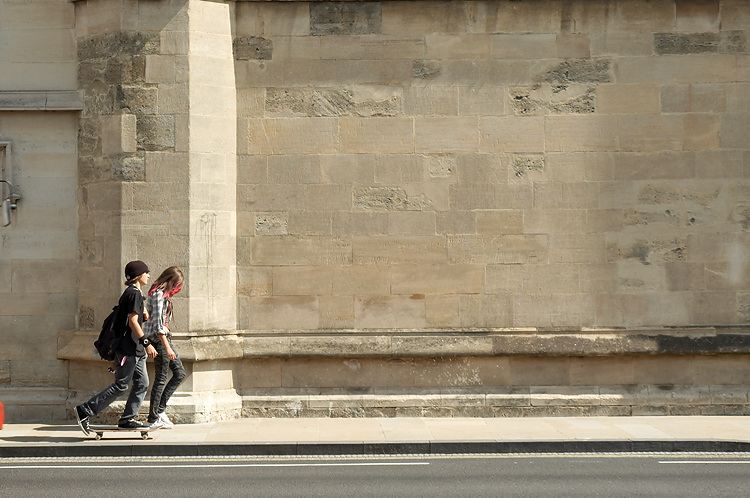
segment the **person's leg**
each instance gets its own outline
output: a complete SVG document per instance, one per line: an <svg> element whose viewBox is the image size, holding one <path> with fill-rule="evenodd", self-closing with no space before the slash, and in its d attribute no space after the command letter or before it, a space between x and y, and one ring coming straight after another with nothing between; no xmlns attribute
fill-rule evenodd
<svg viewBox="0 0 750 498"><path fill-rule="evenodd" d="M141 357L134 357L135 366L132 379L133 384L126 403L125 409L117 425L122 424L134 419L137 414L139 409L147 394L149 382L146 367L146 362L147 356Z"/></svg>
<svg viewBox="0 0 750 498"><path fill-rule="evenodd" d="M166 406L169 400L179 386L184 380L186 376L186 372L178 355L174 360L170 360L168 365L172 372L172 376L162 392L158 409L158 413L164 413L166 409ZM171 339L169 338L170 347L174 350Z"/></svg>
<svg viewBox="0 0 750 498"><path fill-rule="evenodd" d="M154 364L155 378L151 390L148 423L152 425L159 417L159 408L169 373L170 363L166 355L166 350L160 340L155 340L153 344L158 353L154 360Z"/></svg>
<svg viewBox="0 0 750 498"><path fill-rule="evenodd" d="M75 408L79 411L79 415L84 415L87 417L93 417L97 415L118 398L126 392L134 375L136 367L136 362L134 357L125 357L123 362L123 357L118 352L116 358L115 382L109 386L86 402Z"/></svg>

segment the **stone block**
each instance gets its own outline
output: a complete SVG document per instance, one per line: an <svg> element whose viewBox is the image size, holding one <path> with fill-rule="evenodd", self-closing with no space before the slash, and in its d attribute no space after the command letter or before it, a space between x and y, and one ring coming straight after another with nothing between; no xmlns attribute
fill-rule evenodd
<svg viewBox="0 0 750 498"><path fill-rule="evenodd" d="M484 235L521 234L524 232L524 221L523 212L519 210L495 210L491 211L478 211L476 214L476 234Z"/></svg>
<svg viewBox="0 0 750 498"><path fill-rule="evenodd" d="M618 59L617 72L617 81L621 84L661 84L680 83L688 81L695 83L716 83L737 81L737 66L730 62L732 55L713 55L707 58L700 55L687 56L683 55L667 55L658 57L630 57ZM696 64L693 58L700 58L701 64Z"/></svg>
<svg viewBox="0 0 750 498"><path fill-rule="evenodd" d="M310 34L314 36L333 35L358 35L381 34L382 10L380 3L368 3L354 4L342 2L327 4L310 4Z"/></svg>
<svg viewBox="0 0 750 498"><path fill-rule="evenodd" d="M426 324L425 295L413 295L411 296L384 296L356 297L354 302L355 324L356 328L371 329L393 328L398 329L415 329L424 328Z"/></svg>
<svg viewBox="0 0 750 498"><path fill-rule="evenodd" d="M394 212L389 214L389 234L399 236L429 236L436 235L436 214L433 212Z"/></svg>
<svg viewBox="0 0 750 498"><path fill-rule="evenodd" d="M701 179L718 178L743 178L743 155L740 151L726 150L720 150L718 151L700 151L696 153L696 177Z"/></svg>
<svg viewBox="0 0 750 498"><path fill-rule="evenodd" d="M480 152L508 152L531 153L545 151L545 122L543 118L533 117L514 118L492 117L481 117L479 123L481 139Z"/></svg>
<svg viewBox="0 0 750 498"><path fill-rule="evenodd" d="M506 91L504 87L493 86L470 87L459 87L459 115L466 116L500 116L506 114L505 107L505 97Z"/></svg>
<svg viewBox="0 0 750 498"><path fill-rule="evenodd" d="M539 34L530 33L526 34L496 34L490 36L490 53L493 58L506 59L553 59L557 57L557 46L556 35L552 34Z"/></svg>
<svg viewBox="0 0 750 498"><path fill-rule="evenodd" d="M528 6L530 8L519 8L513 4L479 3L468 5L466 15L467 30L471 32L514 33L554 33L561 24L561 7L557 4L536 4Z"/></svg>
<svg viewBox="0 0 750 498"><path fill-rule="evenodd" d="M424 87L416 86L405 89L404 94L404 111L407 115L420 116L454 116L458 115L459 100L459 87Z"/></svg>
<svg viewBox="0 0 750 498"><path fill-rule="evenodd" d="M490 36L483 34L468 34L461 36L456 36L440 34L428 34L426 37L426 57L429 59L472 59L489 57L491 53L490 44Z"/></svg>
<svg viewBox="0 0 750 498"><path fill-rule="evenodd" d="M618 134L618 122L616 118L607 116L548 116L544 122L544 135L546 139L546 150L554 152L594 152L615 150L617 146Z"/></svg>
<svg viewBox="0 0 750 498"><path fill-rule="evenodd" d="M474 327L507 328L513 327L513 309L512 296L503 294L495 295L460 295L460 325L463 327Z"/></svg>
<svg viewBox="0 0 750 498"><path fill-rule="evenodd" d="M571 58L589 58L591 55L591 43L588 35L584 34L571 34L557 33L557 57L566 59Z"/></svg>
<svg viewBox="0 0 750 498"><path fill-rule="evenodd" d="M137 118L137 148L141 150L155 151L164 150L169 150L175 148L175 120L173 116L162 116L142 115Z"/></svg>
<svg viewBox="0 0 750 498"><path fill-rule="evenodd" d="M399 86L404 87L409 85L412 79L413 71L413 62L406 60L387 61L381 60L368 61L352 60L340 60L333 63L334 77L340 85L366 85ZM321 77L326 84L330 84L331 72L327 70L321 73ZM300 82L303 83L311 78L303 73L300 77Z"/></svg>
<svg viewBox="0 0 750 498"><path fill-rule="evenodd" d="M386 266L396 264L414 263L427 264L444 263L449 259L446 250L446 241L444 237L385 237L370 236L368 237L352 237L353 263L357 265L381 265Z"/></svg>
<svg viewBox="0 0 750 498"><path fill-rule="evenodd" d="M661 116L655 117L633 116L620 116L617 120L617 128L619 139L620 150L629 151L683 150L684 140L683 134L684 122L682 118L677 116Z"/></svg>
<svg viewBox="0 0 750 498"><path fill-rule="evenodd" d="M423 181L425 176L423 158L419 156L409 155L400 155L380 154L375 157L375 174L374 179L375 183L384 184L390 184L419 183Z"/></svg>
<svg viewBox="0 0 750 498"><path fill-rule="evenodd" d="M374 175L375 167L375 155L358 154L339 154L335 155L324 155L320 157L321 165L321 183L347 184L361 184L370 185L375 183Z"/></svg>
<svg viewBox="0 0 750 498"><path fill-rule="evenodd" d="M336 267L332 277L332 294L338 296L366 296L387 295L391 293L391 270L368 265L369 266L352 266Z"/></svg>
<svg viewBox="0 0 750 498"><path fill-rule="evenodd" d="M739 313L737 299L737 294L734 292L714 292L692 293L692 302L690 306L691 315L689 319L691 324L698 325L714 326L729 325L735 325L739 323Z"/></svg>
<svg viewBox="0 0 750 498"><path fill-rule="evenodd" d="M714 150L719 148L720 144L720 122L718 116L711 114L689 114L684 117L684 150Z"/></svg>
<svg viewBox="0 0 750 498"><path fill-rule="evenodd" d="M408 294L441 295L446 294L481 294L484 288L484 266L478 265L410 265L408 266L397 266L392 269L392 276L391 293L395 295Z"/></svg>
<svg viewBox="0 0 750 498"><path fill-rule="evenodd" d="M333 233L332 228L332 214L329 212L306 211L294 212L289 213L288 231L290 235L309 236L317 236L330 235Z"/></svg>
<svg viewBox="0 0 750 498"><path fill-rule="evenodd" d="M237 159L237 180L238 184L263 184L268 182L268 156L248 155L240 155ZM148 162L148 154L147 159Z"/></svg>
<svg viewBox="0 0 750 498"><path fill-rule="evenodd" d="M694 153L676 152L664 152L640 153L618 153L614 155L614 178L621 181L640 180L677 180L694 178L696 174L696 157Z"/></svg>
<svg viewBox="0 0 750 498"><path fill-rule="evenodd" d="M334 329L353 328L355 324L354 305L354 298L349 296L320 296L320 328L324 329L329 328Z"/></svg>
<svg viewBox="0 0 750 498"><path fill-rule="evenodd" d="M464 18L463 6L447 3L437 3L430 9L424 9L424 5L409 3L389 2L382 5L382 34L405 35L441 33L452 33L457 34L466 32L463 24L456 20Z"/></svg>
<svg viewBox="0 0 750 498"><path fill-rule="evenodd" d="M459 183L468 184L488 185L503 184L507 182L508 174L508 167L503 164L501 156L493 154L462 154L455 157L455 169Z"/></svg>
<svg viewBox="0 0 750 498"><path fill-rule="evenodd" d="M552 263L579 263L596 264L605 262L605 238L603 234L595 233L553 233L549 235L549 261Z"/></svg>
<svg viewBox="0 0 750 498"><path fill-rule="evenodd" d="M240 60L265 60L273 58L273 41L265 38L253 36L237 37L233 39L233 51L235 59Z"/></svg>
<svg viewBox="0 0 750 498"><path fill-rule="evenodd" d="M719 2L711 0L709 1L690 1L678 2L676 5L676 23L675 27L677 31L697 33L698 32L718 31L719 27Z"/></svg>
<svg viewBox="0 0 750 498"><path fill-rule="evenodd" d="M389 219L388 214L384 213L354 212L335 212L332 217L332 233L337 236L343 237L354 236L368 236L387 235L389 232Z"/></svg>
<svg viewBox="0 0 750 498"><path fill-rule="evenodd" d="M660 88L656 85L605 85L597 86L597 97L596 101L597 111L602 114L658 114L660 111Z"/></svg>
<svg viewBox="0 0 750 498"><path fill-rule="evenodd" d="M414 151L414 124L412 119L408 118L342 118L340 122L341 148L343 153L409 153Z"/></svg>
<svg viewBox="0 0 750 498"><path fill-rule="evenodd" d="M745 147L746 143L746 137L743 130L747 130L750 125L750 117L747 113L743 114L735 113L726 113L721 115L720 130L721 128L720 142L721 148L730 149L740 149Z"/></svg>
<svg viewBox="0 0 750 498"><path fill-rule="evenodd" d="M278 267L273 269L273 294L276 296L318 296L331 295L333 287L333 269L326 267L316 267L294 266L292 267Z"/></svg>
<svg viewBox="0 0 750 498"><path fill-rule="evenodd" d="M251 297L260 296L271 296L273 292L273 269L269 267L254 267L237 267L237 291L238 295Z"/></svg>
<svg viewBox="0 0 750 498"><path fill-rule="evenodd" d="M364 35L360 38L361 58L365 60L393 60L406 59L410 60L420 59L425 56L425 42L424 37L410 36L386 36Z"/></svg>
<svg viewBox="0 0 750 498"><path fill-rule="evenodd" d="M117 180L130 181L145 181L146 177L145 165L145 161L144 157L132 156L119 157L113 158L112 165L112 178Z"/></svg>
<svg viewBox="0 0 750 498"><path fill-rule="evenodd" d="M244 137L240 136L239 141L246 140L248 153L295 154L323 154L337 152L339 139L338 122L332 118L296 118L294 119L279 119L249 120L248 136Z"/></svg>
<svg viewBox="0 0 750 498"><path fill-rule="evenodd" d="M285 212L262 212L260 213L255 213L254 227L255 226L254 234L261 235L286 235L288 232L288 222L289 214Z"/></svg>
<svg viewBox="0 0 750 498"><path fill-rule="evenodd" d="M473 211L462 211L450 210L452 211L438 213L436 220L436 229L438 234L454 235L461 234L473 234L477 233L477 227L476 216Z"/></svg>
<svg viewBox="0 0 750 498"><path fill-rule="evenodd" d="M589 33L591 41L591 54L595 57L600 57L618 55L622 57L643 56L653 56L653 33L637 31L606 31L602 30Z"/></svg>
<svg viewBox="0 0 750 498"><path fill-rule="evenodd" d="M457 235L448 237L447 245L449 259L452 264L498 264L543 263L547 261L548 236L544 235L509 235L493 236L471 235Z"/></svg>
<svg viewBox="0 0 750 498"><path fill-rule="evenodd" d="M415 134L415 147L417 152L428 153L439 153L459 151L477 151L479 147L479 127L477 119L472 117L447 118L439 117L418 117L414 120Z"/></svg>
<svg viewBox="0 0 750 498"><path fill-rule="evenodd" d="M460 300L459 296L451 296L427 295L425 303L426 311L426 323L427 327L435 327L439 328L448 327L455 327L460 325L460 316L459 312L460 306Z"/></svg>
<svg viewBox="0 0 750 498"><path fill-rule="evenodd" d="M3 303L3 309L0 311L0 315L11 316L45 315L49 313L50 303L50 294L18 294L2 293L0 297Z"/></svg>
<svg viewBox="0 0 750 498"><path fill-rule="evenodd" d="M319 308L319 301L317 297L305 296L282 296L280 297L256 297L248 298L247 303L248 329L255 330L306 330L319 328L320 323Z"/></svg>
<svg viewBox="0 0 750 498"><path fill-rule="evenodd" d="M498 209L530 209L533 204L533 192L531 183L516 183L512 184L502 184L494 186L470 185L449 185L451 208L455 210Z"/></svg>
<svg viewBox="0 0 750 498"><path fill-rule="evenodd" d="M320 156L315 156L303 155L299 156L295 155L273 155L268 157L268 183L283 184L313 184L320 183Z"/></svg>
<svg viewBox="0 0 750 498"><path fill-rule="evenodd" d="M256 238L252 245L252 261L254 265L269 266L279 266L283 265L306 266L351 264L353 245L350 241L320 237L268 236Z"/></svg>

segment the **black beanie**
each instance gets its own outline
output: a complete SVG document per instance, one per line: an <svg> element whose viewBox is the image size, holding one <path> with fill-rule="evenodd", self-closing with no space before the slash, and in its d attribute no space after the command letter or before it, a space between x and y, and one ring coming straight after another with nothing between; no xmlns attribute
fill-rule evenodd
<svg viewBox="0 0 750 498"><path fill-rule="evenodd" d="M147 265L142 261L136 260L128 263L125 267L125 277L127 281L133 280L139 276L144 273L148 273L149 269Z"/></svg>

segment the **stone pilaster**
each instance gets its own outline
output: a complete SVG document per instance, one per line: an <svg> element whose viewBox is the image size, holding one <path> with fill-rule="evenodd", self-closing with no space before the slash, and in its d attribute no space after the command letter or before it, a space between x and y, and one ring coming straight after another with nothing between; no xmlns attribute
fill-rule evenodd
<svg viewBox="0 0 750 498"><path fill-rule="evenodd" d="M236 110L230 4L199 0L161 1L86 0L76 4L80 87L83 91L85 108L80 121L79 144L80 281L79 292L81 329L97 329L122 290L122 267L128 260L141 259L149 264L154 280L165 267L178 264L186 273L187 288L175 301L175 334L188 337L208 331L233 331L236 327L236 217L235 213L236 147ZM184 420L208 420L217 412L239 412L240 402L224 371L187 364L189 375L178 397ZM97 389L93 385L77 386L77 390ZM211 392L210 403L200 392Z"/></svg>

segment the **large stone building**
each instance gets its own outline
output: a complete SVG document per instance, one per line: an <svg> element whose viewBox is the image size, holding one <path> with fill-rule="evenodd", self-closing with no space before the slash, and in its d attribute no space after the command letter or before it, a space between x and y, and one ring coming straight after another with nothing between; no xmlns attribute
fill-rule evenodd
<svg viewBox="0 0 750 498"><path fill-rule="evenodd" d="M176 345L190 374L170 407L181 420L198 421L244 416L629 414L644 413L746 413L750 408L750 232L750 2L743 0L548 0L329 2L162 0L0 0L0 158L3 176L20 196L8 227L0 228L0 396L10 420L59 419L111 379L91 344L122 288L124 262L142 258L156 273L175 263L188 273L188 288L176 301Z"/></svg>

